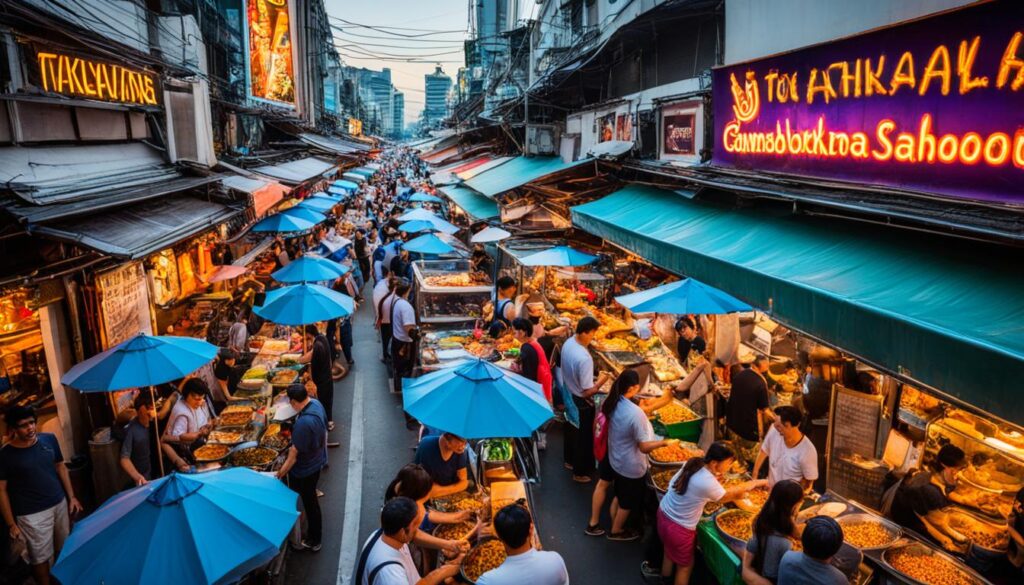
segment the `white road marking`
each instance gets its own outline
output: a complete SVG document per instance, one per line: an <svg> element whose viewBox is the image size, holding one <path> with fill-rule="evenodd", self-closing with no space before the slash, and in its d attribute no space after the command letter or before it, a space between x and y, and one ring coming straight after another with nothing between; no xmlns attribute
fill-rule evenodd
<svg viewBox="0 0 1024 585"><path fill-rule="evenodd" d="M336 584L341 585L350 585L352 575L362 543L359 537L364 455L363 410L363 381L362 370L357 369L355 374L349 447L348 472L346 488L342 536Z"/></svg>

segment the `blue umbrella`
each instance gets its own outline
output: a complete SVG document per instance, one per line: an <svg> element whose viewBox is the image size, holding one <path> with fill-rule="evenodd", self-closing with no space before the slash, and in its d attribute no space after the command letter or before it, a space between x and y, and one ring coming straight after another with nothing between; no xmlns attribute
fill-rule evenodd
<svg viewBox="0 0 1024 585"><path fill-rule="evenodd" d="M317 222L308 220L294 215L283 212L271 215L254 225L252 232L300 232L309 230L316 226Z"/></svg>
<svg viewBox="0 0 1024 585"><path fill-rule="evenodd" d="M424 231L436 231L436 228L433 223L427 220L413 220L400 224L398 227L399 230L407 233L414 233Z"/></svg>
<svg viewBox="0 0 1024 585"><path fill-rule="evenodd" d="M350 268L328 259L308 255L304 255L271 274L272 277L280 282L290 283L297 282L317 282L333 280L349 272Z"/></svg>
<svg viewBox="0 0 1024 585"><path fill-rule="evenodd" d="M340 179L333 182L332 185L333 187L355 191L359 189L358 183L344 179Z"/></svg>
<svg viewBox="0 0 1024 585"><path fill-rule="evenodd" d="M558 246L543 251L532 254L521 259L521 263L526 266L542 266L571 267L587 265L597 260L597 256L585 253L570 247L564 246Z"/></svg>
<svg viewBox="0 0 1024 585"><path fill-rule="evenodd" d="M279 215L286 215L290 217L302 219L317 224L326 221L326 216L322 213L311 209L305 208L300 205L296 205L279 213Z"/></svg>
<svg viewBox="0 0 1024 585"><path fill-rule="evenodd" d="M272 322L284 325L303 325L349 316L354 310L353 298L320 285L310 284L299 284L268 291L264 304L253 308L256 314Z"/></svg>
<svg viewBox="0 0 1024 585"><path fill-rule="evenodd" d="M322 213L326 212L334 208L342 200L323 196L315 196L304 200L297 206L311 210L315 212Z"/></svg>
<svg viewBox="0 0 1024 585"><path fill-rule="evenodd" d="M63 585L133 585L141 583L218 584L232 583L274 558L298 518L296 493L277 480L246 468L232 468L223 471L193 475L174 474L115 496L94 513L75 524L52 571Z"/></svg>
<svg viewBox="0 0 1024 585"><path fill-rule="evenodd" d="M404 410L424 424L469 439L505 437L527 437L554 415L539 384L481 359L473 359L454 366L411 379L403 379L403 398Z"/></svg>
<svg viewBox="0 0 1024 585"><path fill-rule="evenodd" d="M454 251L453 247L441 240L437 236L428 233L413 239L403 244L401 249L422 254L444 254Z"/></svg>
<svg viewBox="0 0 1024 585"><path fill-rule="evenodd" d="M397 190L397 194L400 198L401 197L409 193L413 192L413 191L412 187L406 186L400 186Z"/></svg>
<svg viewBox="0 0 1024 585"><path fill-rule="evenodd" d="M150 336L140 333L134 337L75 365L61 379L61 383L83 392L105 392L156 385L182 378L213 360L218 351L217 347L203 340L188 337L166 336Z"/></svg>
<svg viewBox="0 0 1024 585"><path fill-rule="evenodd" d="M659 286L651 289L618 297L615 300L635 313L705 314L721 314L754 310L751 306L722 291L691 278L687 278L679 281Z"/></svg>
<svg viewBox="0 0 1024 585"><path fill-rule="evenodd" d="M402 222L414 220L424 220L428 221L435 220L439 220L443 221L439 216L425 209L413 209L399 216L397 220Z"/></svg>
<svg viewBox="0 0 1024 585"><path fill-rule="evenodd" d="M436 196L421 192L417 192L408 199L411 202L419 202L440 203L443 201Z"/></svg>

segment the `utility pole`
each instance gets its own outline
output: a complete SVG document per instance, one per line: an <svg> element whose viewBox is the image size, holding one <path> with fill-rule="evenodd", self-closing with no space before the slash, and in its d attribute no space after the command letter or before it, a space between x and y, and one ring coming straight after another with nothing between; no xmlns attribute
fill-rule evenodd
<svg viewBox="0 0 1024 585"><path fill-rule="evenodd" d="M531 21L529 26L528 35L527 75L527 82L526 89L524 93L524 144L528 146L529 142L528 134L529 120L529 91L532 86L533 76L533 43L534 21Z"/></svg>

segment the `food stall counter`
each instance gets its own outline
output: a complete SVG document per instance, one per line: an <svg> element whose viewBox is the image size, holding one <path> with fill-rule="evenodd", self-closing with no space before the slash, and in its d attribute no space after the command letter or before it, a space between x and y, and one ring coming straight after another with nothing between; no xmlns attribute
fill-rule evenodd
<svg viewBox="0 0 1024 585"><path fill-rule="evenodd" d="M697 528L697 543L702 553L705 564L720 585L743 585L742 572L741 551L734 550L732 546L724 540L718 531L713 520L709 518L701 521Z"/></svg>

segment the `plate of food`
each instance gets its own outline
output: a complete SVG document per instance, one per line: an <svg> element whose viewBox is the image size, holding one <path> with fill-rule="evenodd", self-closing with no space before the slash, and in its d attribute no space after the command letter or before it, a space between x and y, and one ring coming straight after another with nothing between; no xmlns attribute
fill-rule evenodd
<svg viewBox="0 0 1024 585"><path fill-rule="evenodd" d="M696 444L687 442L679 442L653 450L648 456L651 463L660 466L678 466L684 463L691 458L702 456L703 452Z"/></svg>
<svg viewBox="0 0 1024 585"><path fill-rule="evenodd" d="M478 579L485 573L501 565L506 560L506 554L504 544L496 538L481 540L463 559L461 570L462 577L471 584L475 584Z"/></svg>
<svg viewBox="0 0 1024 585"><path fill-rule="evenodd" d="M218 444L209 444L209 443L197 449L193 452L193 456L197 462L204 463L215 462L220 461L227 457L231 450L230 445Z"/></svg>
<svg viewBox="0 0 1024 585"><path fill-rule="evenodd" d="M837 521L843 530L845 542L862 551L880 550L888 547L897 541L902 535L902 529L897 525L876 516L864 513L855 513L839 517Z"/></svg>

